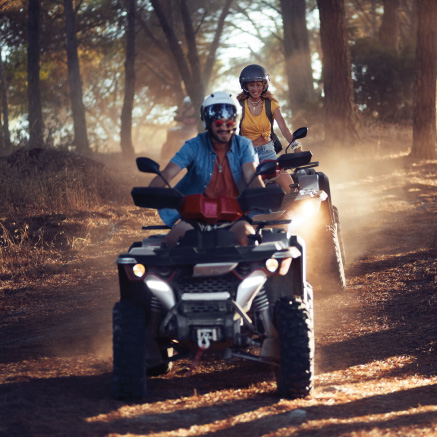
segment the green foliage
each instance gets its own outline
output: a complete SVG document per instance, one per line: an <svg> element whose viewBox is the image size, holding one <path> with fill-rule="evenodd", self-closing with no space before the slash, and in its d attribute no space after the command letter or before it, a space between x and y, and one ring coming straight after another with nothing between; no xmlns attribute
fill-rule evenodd
<svg viewBox="0 0 437 437"><path fill-rule="evenodd" d="M409 122L412 116L413 104L414 64L414 51L409 48L399 53L382 46L378 41L367 38L357 40L351 48L352 70L354 89L355 101L359 109L365 117L376 118L382 121L391 123L402 122Z"/></svg>

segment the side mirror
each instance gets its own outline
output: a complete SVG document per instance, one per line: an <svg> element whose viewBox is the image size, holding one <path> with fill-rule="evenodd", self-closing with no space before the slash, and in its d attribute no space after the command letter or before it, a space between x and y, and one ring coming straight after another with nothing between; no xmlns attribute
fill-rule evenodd
<svg viewBox="0 0 437 437"><path fill-rule="evenodd" d="M157 174L160 174L159 165L158 163L149 158L143 157L139 157L136 159L137 167L141 172Z"/></svg>
<svg viewBox="0 0 437 437"><path fill-rule="evenodd" d="M285 150L285 154L289 153L287 152L292 142L293 142L298 139L306 137L308 131L308 127L301 127L292 133L292 140L288 145Z"/></svg>
<svg viewBox="0 0 437 437"><path fill-rule="evenodd" d="M171 188L170 184L168 182L163 176L161 173L159 164L151 159L146 157L138 157L136 160L137 166L140 171L146 173L150 173L158 175L164 182L167 186Z"/></svg>
<svg viewBox="0 0 437 437"><path fill-rule="evenodd" d="M306 137L308 131L308 127L301 127L294 131L293 134L293 141L297 140L298 139Z"/></svg>

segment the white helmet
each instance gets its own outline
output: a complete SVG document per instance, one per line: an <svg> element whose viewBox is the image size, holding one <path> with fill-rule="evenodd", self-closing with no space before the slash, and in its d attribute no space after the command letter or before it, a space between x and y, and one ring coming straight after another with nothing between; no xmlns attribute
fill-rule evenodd
<svg viewBox="0 0 437 437"><path fill-rule="evenodd" d="M215 120L224 119L229 119L234 121L237 127L241 106L235 98L229 93L222 91L217 91L206 97L200 109L202 123L205 129L208 130L211 128L211 122Z"/></svg>

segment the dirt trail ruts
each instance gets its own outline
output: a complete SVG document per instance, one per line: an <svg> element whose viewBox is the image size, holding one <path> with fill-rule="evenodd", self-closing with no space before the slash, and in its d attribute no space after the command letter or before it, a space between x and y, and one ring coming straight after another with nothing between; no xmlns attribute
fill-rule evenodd
<svg viewBox="0 0 437 437"><path fill-rule="evenodd" d="M127 403L111 399L111 310L119 294L114 261L117 253L126 249L139 229L137 214L127 215L125 225L116 236L102 239L105 243L91 245L70 264L62 266L49 277L8 286L0 296L0 435L11 436L79 435L88 436L144 435L151 436L242 436L422 436L437 435L436 292L437 288L436 245L437 188L435 178L437 167L435 162L412 163L407 157L397 157L340 163L341 172L329 165L320 168L330 176L334 202L339 207L348 258L348 289L344 295L325 297L316 289L316 381L314 393L306 399L290 400L277 398L272 370L249 362L206 359L188 376L189 361L179 362L169 375L149 379L150 400L143 403Z"/></svg>

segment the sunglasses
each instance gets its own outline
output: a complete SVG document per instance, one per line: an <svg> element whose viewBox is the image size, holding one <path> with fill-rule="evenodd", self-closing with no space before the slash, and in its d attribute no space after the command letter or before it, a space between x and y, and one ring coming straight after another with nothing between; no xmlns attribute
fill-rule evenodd
<svg viewBox="0 0 437 437"><path fill-rule="evenodd" d="M229 129L233 129L235 126L235 122L232 120L225 120L221 119L219 120L215 120L214 122L216 127L219 128L225 127Z"/></svg>

